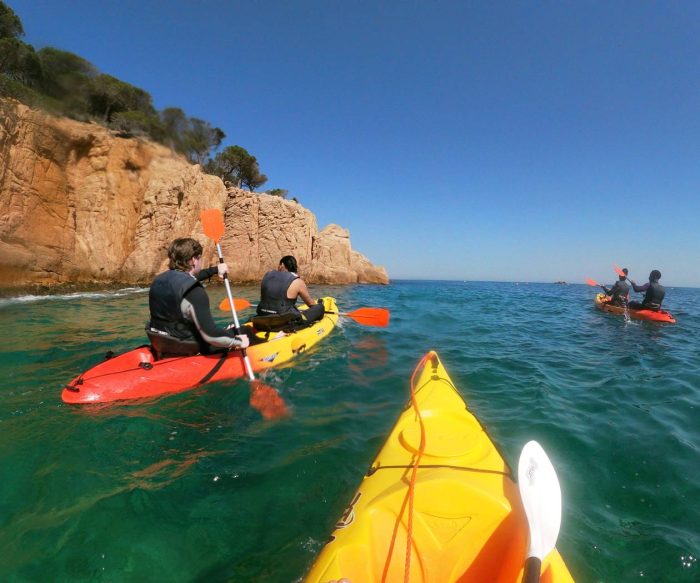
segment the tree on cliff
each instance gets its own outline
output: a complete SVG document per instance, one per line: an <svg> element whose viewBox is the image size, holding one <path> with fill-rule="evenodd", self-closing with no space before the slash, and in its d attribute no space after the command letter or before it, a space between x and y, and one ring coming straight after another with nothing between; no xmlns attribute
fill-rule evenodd
<svg viewBox="0 0 700 583"><path fill-rule="evenodd" d="M0 1L0 38L17 38L24 35L24 30L20 19L11 8L4 3Z"/></svg>
<svg viewBox="0 0 700 583"><path fill-rule="evenodd" d="M192 162L203 165L209 155L210 151L215 150L226 136L221 129L212 127L210 123L197 118L190 118L189 123L189 127L184 135L184 152Z"/></svg>
<svg viewBox="0 0 700 583"><path fill-rule="evenodd" d="M11 8L4 3L0 1L0 75L11 81L18 82L30 87L37 86L42 77L41 63L33 47L18 38L24 35L24 31L21 21Z"/></svg>
<svg viewBox="0 0 700 583"><path fill-rule="evenodd" d="M155 115L156 111L152 104L152 98L147 92L107 74L99 74L92 80L89 98L92 113L101 117L106 122L110 122L115 113L127 111L141 111L150 115Z"/></svg>
<svg viewBox="0 0 700 583"><path fill-rule="evenodd" d="M210 173L218 176L227 183L227 181L238 187L244 187L252 191L266 182L268 178L263 174L261 174L257 160L242 147L237 145L227 147L205 165L205 170Z"/></svg>
<svg viewBox="0 0 700 583"><path fill-rule="evenodd" d="M210 123L197 118L188 118L181 108L169 107L161 111L159 116L162 127L162 135L156 139L169 146L176 151L183 154L193 163L204 164L211 151L217 149L225 137L225 133L219 128L212 127Z"/></svg>
<svg viewBox="0 0 700 583"><path fill-rule="evenodd" d="M89 110L89 98L92 80L98 75L97 69L88 61L73 53L52 47L46 47L39 50L38 55L42 65L43 74L42 89L45 94L62 102L65 106L68 113L76 114L85 113Z"/></svg>
<svg viewBox="0 0 700 583"><path fill-rule="evenodd" d="M274 188L276 189L271 189L265 192L268 194L273 196L277 196L281 198L286 199L288 195L288 190L279 188Z"/></svg>
<svg viewBox="0 0 700 583"><path fill-rule="evenodd" d="M10 79L21 83L32 88L38 87L42 78L42 70L39 58L31 45L25 43L16 38L6 37L8 38L0 38L0 73Z"/></svg>

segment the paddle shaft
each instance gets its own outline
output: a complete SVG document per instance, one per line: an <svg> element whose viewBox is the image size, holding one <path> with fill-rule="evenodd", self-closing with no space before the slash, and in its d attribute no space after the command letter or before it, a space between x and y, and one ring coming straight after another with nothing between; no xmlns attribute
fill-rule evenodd
<svg viewBox="0 0 700 583"><path fill-rule="evenodd" d="M527 558L525 563L524 570L524 574L523 578L522 583L538 583L540 580L541 565L541 561L538 557L532 556Z"/></svg>
<svg viewBox="0 0 700 583"><path fill-rule="evenodd" d="M235 308L229 281L228 273L225 273L224 278L224 282L234 321L234 331L236 335L240 335L240 327ZM246 349L241 349L244 361L246 372L250 381L254 381L255 378ZM219 243L217 240L216 246L220 264L224 263L222 251Z"/></svg>

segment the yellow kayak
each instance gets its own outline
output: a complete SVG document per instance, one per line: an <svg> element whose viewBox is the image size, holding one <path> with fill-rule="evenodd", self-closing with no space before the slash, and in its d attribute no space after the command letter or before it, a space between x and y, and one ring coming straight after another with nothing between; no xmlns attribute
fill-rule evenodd
<svg viewBox="0 0 700 583"><path fill-rule="evenodd" d="M415 396L394 427L307 576L304 581L325 583L345 579L354 583L391 582L480 583L521 582L528 542L528 523L512 471L475 416L470 413L435 352L429 352L419 365L412 380ZM542 560L541 581L545 583L573 582L572 578L559 552L555 549ZM424 425L423 444L421 449L421 428L416 407ZM410 537L410 554L407 558L407 543Z"/></svg>

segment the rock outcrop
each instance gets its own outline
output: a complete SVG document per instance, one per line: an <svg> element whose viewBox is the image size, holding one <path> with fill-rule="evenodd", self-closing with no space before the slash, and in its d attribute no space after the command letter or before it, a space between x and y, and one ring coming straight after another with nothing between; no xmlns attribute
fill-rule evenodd
<svg viewBox="0 0 700 583"><path fill-rule="evenodd" d="M348 231L331 224L319 233L314 214L297 203L272 196L225 188L220 178L208 175L166 147L143 139L119 137L104 127L51 116L12 101L0 100L0 288L38 285L104 283L147 284L157 272L165 268L167 245L176 237L192 236L205 244L205 253L215 261L215 247L202 233L199 215L204 208L222 208L227 228L221 245L235 281L256 281L285 254L296 255L309 283L388 283L386 271L351 249Z"/></svg>

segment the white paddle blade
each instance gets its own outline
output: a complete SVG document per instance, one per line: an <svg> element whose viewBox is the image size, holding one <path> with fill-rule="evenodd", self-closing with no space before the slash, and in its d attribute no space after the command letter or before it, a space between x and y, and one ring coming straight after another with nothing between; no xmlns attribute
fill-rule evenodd
<svg viewBox="0 0 700 583"><path fill-rule="evenodd" d="M542 560L554 549L561 524L561 491L557 475L551 462L542 447L535 441L530 441L523 447L518 466L518 480L521 497L529 525L530 539L527 557L535 557Z"/></svg>

